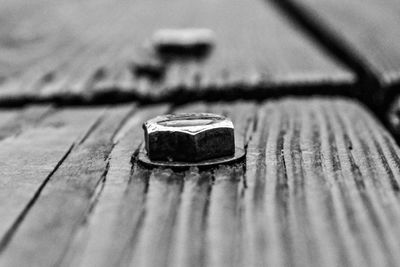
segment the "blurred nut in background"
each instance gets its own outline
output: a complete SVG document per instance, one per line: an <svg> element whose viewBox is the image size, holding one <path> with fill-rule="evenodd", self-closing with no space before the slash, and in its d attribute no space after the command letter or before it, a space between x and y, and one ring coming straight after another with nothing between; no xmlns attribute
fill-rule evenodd
<svg viewBox="0 0 400 267"><path fill-rule="evenodd" d="M185 29L162 29L155 32L152 39L152 43L155 50L161 55L200 56L205 54L210 51L214 44L215 40L215 36L212 30L203 28L187 28Z"/></svg>

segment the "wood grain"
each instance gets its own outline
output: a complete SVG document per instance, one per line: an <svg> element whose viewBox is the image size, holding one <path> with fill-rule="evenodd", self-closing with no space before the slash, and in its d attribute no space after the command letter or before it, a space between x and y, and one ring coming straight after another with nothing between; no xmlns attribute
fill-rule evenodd
<svg viewBox="0 0 400 267"><path fill-rule="evenodd" d="M348 63L357 72L360 79L361 97L382 114L386 117L386 121L398 136L399 132L399 114L395 112L400 108L398 104L398 94L400 83L400 52L399 48L400 24L400 16L399 2L395 0L380 1L376 0L335 1L331 0L320 1L316 0L291 0L277 1L271 0L293 16L295 20L303 25L322 43L340 58Z"/></svg>
<svg viewBox="0 0 400 267"><path fill-rule="evenodd" d="M75 143L79 141L101 114L105 110L101 109L89 109L65 110L61 109L54 111L52 115L47 117L43 117L43 111L48 111L48 106L33 108L23 110L13 118L13 122L0 128L2 139L0 142L1 174L0 198L3 204L0 210L1 217L0 230L2 238L1 241L1 250L8 241L9 236L16 230L27 209L32 205L43 186L53 171L56 170L68 154ZM31 123L36 120L37 126Z"/></svg>
<svg viewBox="0 0 400 267"><path fill-rule="evenodd" d="M400 212L399 205L400 150L393 139L373 115L359 103L339 98L288 98L260 103L241 102L206 104L201 102L171 109L168 105L141 107L133 111L127 106L97 111L97 122L75 145L35 196L27 194L18 185L35 181L22 169L16 168L4 191L3 211L10 223L18 218L18 226L7 235L0 255L0 266L111 266L396 266L398 261ZM148 117L171 111L204 111L220 113L232 117L235 124L238 145L243 145L247 152L245 163L232 166L223 166L210 170L191 169L183 172L174 172L168 169L146 170L134 161L138 146L142 142L140 123ZM26 128L13 140L14 148L24 145L21 140L33 130ZM22 217L13 201L28 202L33 199ZM70 110L66 111L59 117L57 112L42 121L64 119ZM0 142L0 152L8 145L7 138ZM68 133L61 129L53 135L64 136ZM33 168L33 159L29 159L29 171ZM2 221L6 231L10 225ZM37 186L29 186L34 193Z"/></svg>
<svg viewBox="0 0 400 267"><path fill-rule="evenodd" d="M224 98L256 98L287 93L308 94L317 92L321 94L354 94L355 77L353 73L319 47L282 13L269 3L261 0L252 0L247 2L222 0L216 1L201 0L197 1L174 0L167 3L159 0L145 1L57 1L39 0L34 3L24 0L13 1L4 0L0 12L3 22L0 31L0 93L0 103L9 105L35 101L52 101L67 103L115 102L126 101L134 98L144 101L156 101L167 100L175 102L191 99ZM204 27L212 29L216 35L216 45L209 57L202 60L178 59L168 63L163 78L159 80L146 77L136 77L132 70L134 63L153 56L148 47L148 41L156 30L163 28L183 28L188 27Z"/></svg>
<svg viewBox="0 0 400 267"><path fill-rule="evenodd" d="M51 265L56 265L62 256L69 241L75 230L84 219L86 214L90 209L90 204L96 188L107 171L107 158L112 149L112 139L125 117L130 111L133 106L129 105L111 109L102 117L71 151L69 155L52 176L47 180L43 189L34 204L24 216L24 222L32 221L30 223L22 224L7 246L7 252L0 260L0 265L9 265L23 266L32 265L36 266ZM47 144L50 150L55 148ZM32 257L37 259L32 263ZM29 166L35 166L32 162ZM33 152L38 151L33 148ZM21 190L22 186L17 188Z"/></svg>
<svg viewBox="0 0 400 267"><path fill-rule="evenodd" d="M394 0L383 1L373 0L362 1L358 0L354 1L344 1L288 0L283 2L291 2L297 7L299 12L304 12L308 15L310 20L314 20L314 24L324 28L329 34L333 35L337 42L341 42L346 48L351 49L352 55L366 67L379 81L384 86L391 86L399 83L400 73L400 55L398 47L399 29L400 24L398 2Z"/></svg>
<svg viewBox="0 0 400 267"><path fill-rule="evenodd" d="M147 189L147 184L150 172L133 166L131 161L132 156L139 147L143 139L143 133L141 128L141 124L148 119L166 112L170 106L162 105L146 108L142 108L133 114L116 135L114 139L115 146L110 155L109 168L107 173L102 183L101 193L97 198L95 207L87 221L79 230L81 232L75 241L76 245L72 246L63 262L76 266L113 266L126 265L126 262L130 260L131 254L130 248L135 240L143 216L144 208L143 206Z"/></svg>

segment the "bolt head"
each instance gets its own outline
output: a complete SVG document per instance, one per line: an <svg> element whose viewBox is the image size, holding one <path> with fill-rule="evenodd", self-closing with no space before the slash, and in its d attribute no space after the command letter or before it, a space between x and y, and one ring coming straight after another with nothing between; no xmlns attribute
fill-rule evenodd
<svg viewBox="0 0 400 267"><path fill-rule="evenodd" d="M234 155L235 151L234 132L234 127L231 120L223 116L207 113L185 113L181 114L158 116L144 123L143 126L147 153L149 158L156 161L172 161L195 162Z"/></svg>

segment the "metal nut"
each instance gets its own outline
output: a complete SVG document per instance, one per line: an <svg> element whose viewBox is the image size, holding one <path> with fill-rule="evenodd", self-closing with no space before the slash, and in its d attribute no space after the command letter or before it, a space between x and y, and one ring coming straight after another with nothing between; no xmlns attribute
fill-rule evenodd
<svg viewBox="0 0 400 267"><path fill-rule="evenodd" d="M159 161L169 161L196 162L223 157L235 155L234 128L231 120L219 115L206 113L185 113L182 114L159 116L147 121L143 126L145 134L145 140L148 157L152 160Z"/></svg>
<svg viewBox="0 0 400 267"><path fill-rule="evenodd" d="M161 29L154 33L152 40L153 46L157 52L161 55L175 55L186 56L190 55L195 56L203 56L207 54L212 47L214 43L214 33L210 29L198 28L188 28L184 29Z"/></svg>

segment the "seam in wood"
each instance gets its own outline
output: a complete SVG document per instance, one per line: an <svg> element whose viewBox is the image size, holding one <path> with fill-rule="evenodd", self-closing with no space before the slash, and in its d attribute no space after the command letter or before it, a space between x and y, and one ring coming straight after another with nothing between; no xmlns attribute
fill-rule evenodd
<svg viewBox="0 0 400 267"><path fill-rule="evenodd" d="M279 236L282 237L284 250L287 251L289 256L285 260L289 266L294 266L293 249L293 245L290 239L290 235L287 233L287 229L291 228L289 224L290 220L290 209L288 201L289 190L287 170L287 166L286 161L283 154L284 144L284 137L286 133L286 129L281 129L278 136L276 146L276 159L279 167L277 168L279 172L276 178L276 184L274 190L274 197L278 207L277 213L277 217L280 222L282 222L282 225L279 230ZM283 124L283 122L280 123Z"/></svg>
<svg viewBox="0 0 400 267"><path fill-rule="evenodd" d="M245 140L244 144L245 158L247 158L248 146L252 139L257 129L258 118L258 114L256 111L255 114L247 120L244 132L245 132ZM246 164L242 164L243 170L243 182L242 180L243 188L243 195L248 186L247 185L247 166ZM251 134L249 136L247 140L246 137L247 133L251 130Z"/></svg>
<svg viewBox="0 0 400 267"><path fill-rule="evenodd" d="M113 140L114 145L114 147L117 142L118 144L118 141L115 141L115 137L116 137L123 127L127 122L134 114L137 110L136 106L135 108L134 106L129 113L123 118L115 131L112 135L111 140Z"/></svg>
<svg viewBox="0 0 400 267"><path fill-rule="evenodd" d="M78 145L82 145L88 138L98 127L104 119L105 113L103 113L91 126L89 129L78 143Z"/></svg>
<svg viewBox="0 0 400 267"><path fill-rule="evenodd" d="M104 118L105 112L91 125L91 126L86 132L84 136L81 140L77 142L73 142L67 151L55 167L49 174L42 183L38 189L35 193L33 197L28 203L21 213L17 218L10 228L6 233L0 242L0 254L3 252L7 245L11 240L14 234L17 230L19 226L23 221L25 217L33 206L39 197L41 193L47 184L53 176L75 148L83 143L95 130L100 124ZM109 168L109 157L115 145L113 144L109 154L105 158L107 161L105 170L96 186L96 189L100 183L104 180ZM73 240L74 236L73 234L70 238L70 240ZM85 214L84 221L88 218ZM94 204L90 211L94 208L95 202ZM119 129L117 127L117 132Z"/></svg>
<svg viewBox="0 0 400 267"><path fill-rule="evenodd" d="M361 171L354 161L353 156L352 150L348 150L349 154L351 157L351 164L356 166L356 171L354 177L353 176L359 196L364 207L367 212L369 219L369 221L372 225L377 239L381 244L384 249L388 251L390 245L384 232L381 226L382 222L374 207L374 203L371 202L371 199L368 191L369 191L362 177ZM365 155L369 155L370 153L369 149L361 138L360 143L361 149ZM339 114L335 114L341 127L347 132L348 130L342 118ZM367 172L371 172L369 168L371 168L369 161L367 171Z"/></svg>
<svg viewBox="0 0 400 267"><path fill-rule="evenodd" d="M346 133L347 132L347 128L344 123L340 115L335 112L334 115L336 118L339 124L344 131L343 136L344 141L349 145L345 146L348 153L349 159L354 176L353 178L357 189L359 190L360 194L365 191L365 186L363 178L362 180L362 175L359 166L356 164L354 155L350 138Z"/></svg>
<svg viewBox="0 0 400 267"><path fill-rule="evenodd" d="M10 241L20 225L23 221L25 217L33 206L39 197L42 191L48 182L54 174L63 163L75 146L75 143L73 143L57 164L55 167L49 174L42 183L32 198L25 207L8 230L0 241L0 254L2 253Z"/></svg>
<svg viewBox="0 0 400 267"><path fill-rule="evenodd" d="M357 55L346 41L341 39L337 34L324 23L320 19L316 18L305 8L291 0L265 0L272 3L278 10L287 15L287 17L301 27L302 30L323 49L340 62L356 73L357 77L356 86L358 89L355 96L360 99L381 114L382 112L382 107L381 105L384 101L385 97L382 93L382 88L378 75L368 68L361 58Z"/></svg>
<svg viewBox="0 0 400 267"><path fill-rule="evenodd" d="M246 100L261 101L265 99L277 99L288 94L295 95L348 96L355 97L354 90L359 87L352 82L337 82L334 84L328 81L320 81L315 83L295 84L251 84L239 83L222 87L212 86L198 90L188 90L184 86L168 88L168 92L160 96L152 95L142 95L134 91L137 88L129 88L130 90L125 92L119 91L119 88L111 88L106 92L98 93L92 97L82 96L77 95L73 97L69 95L62 95L42 99L35 97L27 96L23 98L9 98L5 97L0 100L0 107L21 107L31 103L52 103L59 107L90 106L97 106L107 104L113 105L118 104L122 104L136 101L144 105L160 103L173 103L177 105L195 101L204 101L212 103L223 101L234 101L239 99Z"/></svg>
<svg viewBox="0 0 400 267"><path fill-rule="evenodd" d="M398 194L400 191L400 187L397 181L394 177L395 177L392 170L389 165L386 157L381 157L380 160L381 161L388 176L389 182L394 193ZM376 149L380 155L384 155L382 148L379 143L376 139L377 138L373 137L373 143L376 148ZM365 126L371 133L372 131L368 125Z"/></svg>
<svg viewBox="0 0 400 267"><path fill-rule="evenodd" d="M185 183L184 177L182 177L182 181L180 182L179 195L173 218L173 226L171 230L171 243L173 242L176 237L177 229L176 230L177 222L176 224L180 211L181 213L182 198L182 194L184 189ZM171 258L172 246L170 246L168 250L168 253L167 260Z"/></svg>
<svg viewBox="0 0 400 267"><path fill-rule="evenodd" d="M83 223L86 223L89 215L91 214L99 200L105 186L106 179L110 166L110 159L111 161L110 155L107 161L106 167L101 177L101 178L95 188L95 192L90 201L89 207L87 213L87 214L84 219L85 219Z"/></svg>
<svg viewBox="0 0 400 267"><path fill-rule="evenodd" d="M110 142L112 142L111 148L109 152L105 157L106 164L105 169L102 174L99 180L95 186L95 190L90 200L88 208L81 221L79 225L75 228L73 233L69 239L69 243L75 238L76 234L81 228L85 226L97 204L100 198L102 193L105 186L106 178L109 171L112 152L117 144L113 141L115 137L127 121L131 115L136 111L135 107L129 112L127 113L118 125L112 135L111 134ZM98 127L104 119L106 112L104 112L96 121L88 131L84 137L79 143L79 145L83 143ZM58 260L56 266L58 266L63 260L68 250L65 250Z"/></svg>
<svg viewBox="0 0 400 267"><path fill-rule="evenodd" d="M88 221L90 216L95 208L96 204L97 204L105 186L106 177L109 170L110 164L110 155L107 160L107 163L104 171L100 179L95 187L95 191L92 197L91 197L89 205L87 210L80 222L79 224L74 231L74 232L70 237L68 242L71 243L74 239L78 231L85 226ZM62 266L62 261L64 260L65 256L67 253L68 249L66 249L62 254L55 265L56 266Z"/></svg>

